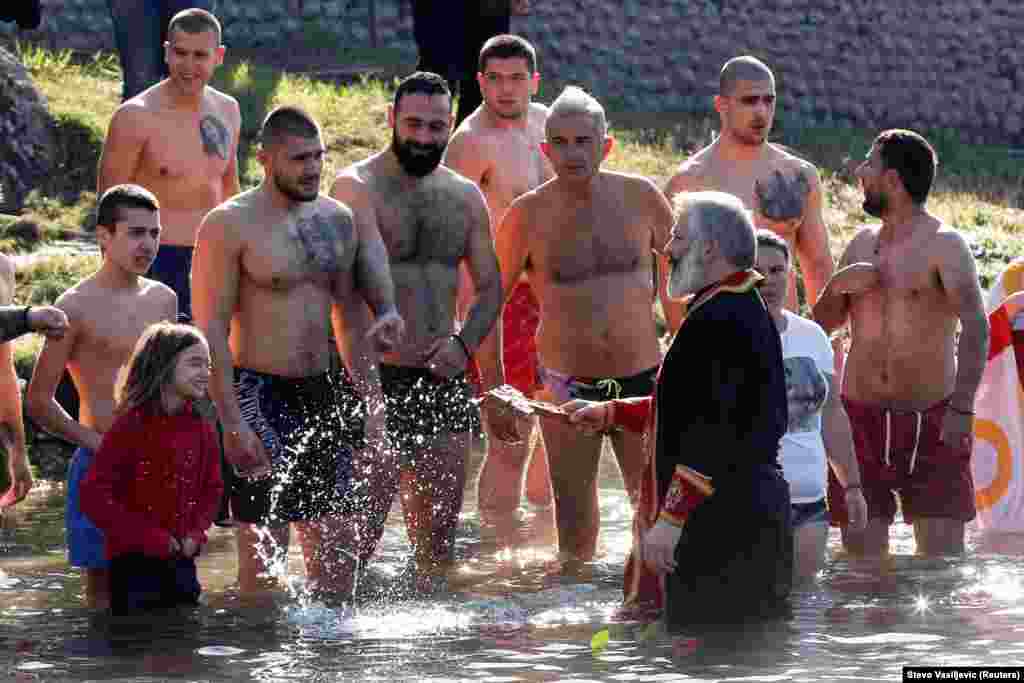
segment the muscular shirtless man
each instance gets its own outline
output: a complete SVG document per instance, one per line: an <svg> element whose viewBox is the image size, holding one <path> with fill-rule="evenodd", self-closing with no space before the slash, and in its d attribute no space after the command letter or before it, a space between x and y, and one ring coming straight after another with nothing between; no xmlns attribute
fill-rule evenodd
<svg viewBox="0 0 1024 683"><path fill-rule="evenodd" d="M175 319L177 304L175 294L166 285L142 277L150 267L159 247L161 231L159 205L154 195L136 185L113 186L102 195L97 208L97 237L103 256L101 268L62 294L55 305L66 313L70 326L61 337L47 339L38 357L28 389L27 404L28 414L47 430L78 446L69 470L66 522L69 563L86 569L86 601L89 606L106 607L109 603L109 566L101 533L81 512L78 502L78 485L86 473L103 434L112 426L115 408L114 387L120 367L129 359L142 332L152 323ZM55 392L66 367L81 399L79 421L72 419L55 400Z"/></svg>
<svg viewBox="0 0 1024 683"><path fill-rule="evenodd" d="M478 414L471 402L471 389L464 376L469 359L495 323L501 304L501 286L484 198L475 184L440 164L449 137L452 119L450 94L444 79L433 73L416 72L400 83L388 114L394 137L389 148L341 171L330 194L352 207L357 215L376 221L389 253L399 309L407 323L407 341L398 349L381 357L381 377L388 402L388 438L401 463L401 498L409 537L414 549L419 588L431 588L450 562L457 520L462 501L470 433L478 424ZM476 294L460 331L454 328L460 265L468 269ZM391 498L379 511L386 514Z"/></svg>
<svg viewBox="0 0 1024 683"><path fill-rule="evenodd" d="M541 304L541 321L537 339L541 366L542 398L561 404L575 398L598 400L650 395L661 358L652 305L654 294L651 274L656 251L666 244L673 221L672 211L664 195L646 178L600 170L600 165L612 147L602 106L579 88L567 88L551 106L543 149L557 177L512 202L497 232L497 249L505 292L509 291L525 273ZM548 450L560 550L569 556L586 559L594 556L599 528L597 469L603 438L551 419L540 419ZM610 436L630 496L637 494L644 464L642 435L616 431ZM494 334L489 340L480 361L485 389L503 381ZM508 436L514 430L507 416L494 409L487 415L495 432ZM660 268L663 279L670 269Z"/></svg>
<svg viewBox="0 0 1024 683"><path fill-rule="evenodd" d="M160 202L164 230L160 250L148 276L169 285L178 295L179 318L191 320L190 269L197 230L205 213L240 191L236 161L240 119L237 100L208 86L216 68L222 63L225 49L221 44L220 22L209 12L195 8L177 13L170 21L164 53L170 76L120 105L112 118L99 167L98 192L118 183L137 183L151 190Z"/></svg>
<svg viewBox="0 0 1024 683"><path fill-rule="evenodd" d="M807 303L813 305L833 269L828 233L822 215L823 200L818 173L812 164L767 141L773 122L776 100L774 77L770 69L757 58L742 56L730 60L721 68L719 94L714 99L714 106L720 117L721 133L714 142L685 161L664 189L670 199L679 192L709 190L724 191L739 197L747 208L754 211L755 223L761 228L770 229L785 239L798 259L804 278ZM787 295L787 309L797 310L795 274Z"/></svg>
<svg viewBox="0 0 1024 683"><path fill-rule="evenodd" d="M933 555L963 551L964 524L975 516L974 493L970 466L974 398L987 358L988 325L973 257L961 234L927 212L924 205L935 175L936 159L933 149L920 135L903 129L880 133L857 173L863 190L865 212L882 219L882 225L865 228L853 238L814 309L814 317L829 333L850 321L852 342L846 373L843 399L853 433L869 514L868 529L857 534L848 528L843 492L832 476L829 493L833 524L841 525L844 545L853 552L882 555L888 549L888 530L897 508L893 492L899 492L904 521L913 525L919 553Z"/></svg>
<svg viewBox="0 0 1024 683"><path fill-rule="evenodd" d="M487 40L480 53L478 79L484 102L461 124L453 135L444 157L445 165L475 182L483 191L491 217L492 234L514 199L544 182L553 175L540 149L548 109L544 105L530 102L539 85L535 49L520 36L500 35ZM530 465L527 480L527 498L535 504L550 503L550 483L542 439L538 439L531 459L528 442L505 443L492 434L488 440L487 455L478 480L478 499L481 512L510 513L519 505L522 489L523 471L529 457ZM524 279L516 284L502 313L503 335L503 358L506 381L529 396L538 390L535 336L539 319L539 306L528 282ZM466 276L460 283L460 315L474 293ZM534 419L526 431L537 428Z"/></svg>
<svg viewBox="0 0 1024 683"><path fill-rule="evenodd" d="M401 335L402 322L396 311L386 252L373 222L355 220L350 209L319 193L325 150L318 125L308 114L291 106L272 110L263 123L259 159L266 173L261 184L219 206L206 216L200 229L193 270L196 321L208 338L214 365L210 390L224 428L225 457L244 473L270 464L270 477L235 480L231 507L236 518L240 588L244 593L260 589L268 558L286 557L288 541L291 522L301 536L309 587L316 593L349 597L360 522L350 511L358 508L366 465L372 463L374 450L361 448L357 416L341 414L338 377L330 373L330 320L350 334L338 342L370 409L365 431L371 448L379 443L383 432L383 403L378 375L370 361L377 348L391 349ZM372 326L360 327L365 298L378 318ZM276 547L261 542L266 528Z"/></svg>

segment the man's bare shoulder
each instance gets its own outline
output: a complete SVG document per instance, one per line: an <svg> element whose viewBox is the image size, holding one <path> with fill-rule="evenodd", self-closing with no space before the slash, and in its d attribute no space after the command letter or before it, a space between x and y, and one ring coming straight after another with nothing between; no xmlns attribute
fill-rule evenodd
<svg viewBox="0 0 1024 683"><path fill-rule="evenodd" d="M375 157L371 157L352 164L340 170L335 177L330 192L332 198L345 204L358 203L373 200L374 179L375 177L373 161Z"/></svg>
<svg viewBox="0 0 1024 683"><path fill-rule="evenodd" d="M176 295L170 287L158 281L143 277L139 277L139 298L148 301L152 301L159 304L169 303L176 298Z"/></svg>
<svg viewBox="0 0 1024 683"><path fill-rule="evenodd" d="M950 225L937 220L938 224L934 241L938 256L952 260L958 261L966 259L973 259L973 254L969 243L962 232Z"/></svg>
<svg viewBox="0 0 1024 683"><path fill-rule="evenodd" d="M864 260L870 257L874 251L874 247L877 243L879 234L881 228L881 224L868 224L862 226L846 246L844 250L843 261L848 264Z"/></svg>
<svg viewBox="0 0 1024 683"><path fill-rule="evenodd" d="M528 120L531 125L536 124L543 126L546 122L550 112L550 109L544 104L531 101L528 112Z"/></svg>
<svg viewBox="0 0 1024 683"><path fill-rule="evenodd" d="M230 95L208 85L204 92L204 98L211 104L221 109L226 109L235 111L239 111L239 105L237 99Z"/></svg>
<svg viewBox="0 0 1024 683"><path fill-rule="evenodd" d="M697 178L704 176L711 169L714 159L714 145L708 145L694 153L682 161L675 175L680 177Z"/></svg>
<svg viewBox="0 0 1024 683"><path fill-rule="evenodd" d="M354 215L352 209L345 203L327 195L320 195L316 201L314 209L317 213L329 218L337 217L343 219L352 220Z"/></svg>
<svg viewBox="0 0 1024 683"><path fill-rule="evenodd" d="M453 192L457 195L467 200L485 202L481 191L476 183L446 166L439 165L430 178L435 187Z"/></svg>
<svg viewBox="0 0 1024 683"><path fill-rule="evenodd" d="M116 108L111 119L110 126L130 127L136 135L143 133L151 122L158 109L151 100L141 94L133 98L125 101Z"/></svg>
<svg viewBox="0 0 1024 683"><path fill-rule="evenodd" d="M643 175L620 171L602 170L601 174L605 181L625 188L632 192L645 193L649 191L659 192L656 185L650 179Z"/></svg>
<svg viewBox="0 0 1024 683"><path fill-rule="evenodd" d="M817 168L814 164L798 155L792 150L781 145L770 143L767 146L769 153L769 158L775 168L779 170L788 171L797 171L809 176L816 176L818 172Z"/></svg>

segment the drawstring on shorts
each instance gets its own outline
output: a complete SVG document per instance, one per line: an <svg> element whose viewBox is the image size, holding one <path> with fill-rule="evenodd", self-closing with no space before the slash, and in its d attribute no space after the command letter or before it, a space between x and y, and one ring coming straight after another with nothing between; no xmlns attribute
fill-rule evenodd
<svg viewBox="0 0 1024 683"><path fill-rule="evenodd" d="M920 411L906 411L913 413L916 419L915 435L913 448L909 462L908 474L912 474L916 463L923 423L923 413ZM892 410L887 408L885 411L885 447L883 459L886 466L891 468L891 426Z"/></svg>

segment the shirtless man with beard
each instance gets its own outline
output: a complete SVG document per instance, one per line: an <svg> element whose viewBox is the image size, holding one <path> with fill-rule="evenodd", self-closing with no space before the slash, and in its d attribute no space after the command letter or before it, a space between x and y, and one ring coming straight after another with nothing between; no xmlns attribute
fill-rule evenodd
<svg viewBox="0 0 1024 683"><path fill-rule="evenodd" d="M409 538L414 548L418 589L434 590L452 559L455 531L462 502L470 435L480 423L465 374L469 360L494 325L502 303L501 288L485 200L477 185L440 164L449 137L452 120L450 93L444 79L433 73L415 72L400 83L388 115L394 138L389 148L340 172L330 195L348 205L361 220L377 224L388 250L399 310L407 323L406 341L398 348L380 357L381 380L388 403L387 423L392 456L399 459L401 497ZM460 330L455 326L460 267L467 268L476 293ZM378 538L395 490L382 487L372 508L364 513L381 520L373 527Z"/></svg>
<svg viewBox="0 0 1024 683"><path fill-rule="evenodd" d="M261 185L229 200L207 215L200 230L193 270L196 322L208 338L213 365L209 390L222 422L225 457L242 475L232 483L231 506L238 523L237 544L240 589L247 594L259 590L268 565L287 557L290 525L300 534L310 591L322 597L347 599L351 595L356 557L365 561L372 550L355 542L363 536L359 513L366 491L374 488L375 463L383 433L383 399L373 356L398 344L402 331L384 246L374 224L356 219L347 207L319 193L325 150L318 124L306 113L294 107L278 107L263 121L259 159L266 173ZM333 320L339 350L367 404L366 447L362 447L361 415L344 414L339 377L331 371L331 324ZM377 321L363 312L369 303Z"/></svg>
<svg viewBox="0 0 1024 683"><path fill-rule="evenodd" d="M776 97L774 75L764 63L749 55L731 59L721 68L719 92L713 101L720 118L721 132L715 141L686 160L664 188L670 200L679 193L706 190L723 191L738 197L754 215L756 226L774 231L786 240L803 273L807 304L814 304L833 269L828 233L822 214L823 204L821 186L817 171L812 164L767 141L775 115ZM787 295L787 309L798 311L796 284L794 274Z"/></svg>
<svg viewBox="0 0 1024 683"><path fill-rule="evenodd" d="M540 149L547 113L545 105L530 102L539 84L535 49L520 36L500 35L487 40L480 52L478 79L484 102L455 131L445 153L444 164L476 183L484 193L491 216L492 234L514 199L551 178L553 174ZM543 441L538 433L532 456L529 451L530 440L508 444L491 434L487 443L487 456L478 479L478 500L481 513L493 513L504 516L514 511L520 503L524 470L529 459L526 487L527 500L536 505L550 505L550 481ZM529 397L539 389L535 335L539 321L539 305L528 282L524 279L515 284L502 313L503 337L503 359L506 381ZM464 271L460 289L460 316L474 292ZM529 434L539 427L534 418L520 430Z"/></svg>
<svg viewBox="0 0 1024 683"><path fill-rule="evenodd" d="M206 213L240 191L236 157L241 122L238 101L208 85L217 67L223 63L225 48L221 43L221 28L217 19L205 10L193 8L177 13L170 21L165 53L169 77L123 103L112 117L99 166L98 193L114 185L134 182L152 191L160 202L163 231L161 247L147 276L169 285L178 296L179 318L191 321L190 271L197 231Z"/></svg>
<svg viewBox="0 0 1024 683"><path fill-rule="evenodd" d="M650 395L661 357L653 310L655 290L651 275L656 255L667 242L674 217L667 199L649 180L636 176L605 171L599 168L612 147L603 107L580 88L569 87L553 102L547 121L543 149L557 176L512 202L498 229L496 245L506 294L525 275L540 301L541 321L537 338L543 387L538 397L560 405L573 399L602 400ZM548 450L560 552L568 558L587 560L595 555L600 522L597 491L597 471L604 435L586 434L557 419L540 418ZM641 434L613 431L609 434L628 491L635 504L644 466L644 446ZM485 390L505 381L498 355L500 327L488 341L480 360ZM496 408L487 412L492 429L501 439L518 437L512 417ZM663 260L661 292L669 269ZM663 301L667 308L679 305Z"/></svg>
<svg viewBox="0 0 1024 683"><path fill-rule="evenodd" d="M897 508L894 494L899 494L904 522L912 524L919 554L940 555L963 552L965 523L975 517L975 498L970 463L975 395L987 358L989 328L973 256L962 235L927 212L925 205L938 163L933 149L922 136L907 130L889 130L878 135L866 160L856 169L864 194L864 212L882 219L881 226L868 226L854 237L813 310L815 319L829 333L850 322L852 340L842 396L852 431L868 509L868 528L855 532L850 528L842 489L830 475L829 502L833 524L841 526L844 546L857 554L884 555L888 550L888 532Z"/></svg>

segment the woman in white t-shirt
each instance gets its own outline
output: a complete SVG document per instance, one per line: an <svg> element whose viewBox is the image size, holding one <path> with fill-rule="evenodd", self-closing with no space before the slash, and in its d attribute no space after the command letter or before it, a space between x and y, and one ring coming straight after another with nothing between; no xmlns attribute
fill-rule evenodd
<svg viewBox="0 0 1024 683"><path fill-rule="evenodd" d="M780 460L784 475L789 483L793 510L794 550L794 580L810 579L820 570L823 563L829 520L826 506L827 462L831 464L838 480L845 488L851 526L863 527L866 523L867 512L847 416L839 399L834 367L833 352L829 339L818 324L784 309L792 260L787 243L773 232L758 230L757 270L765 277L760 292L781 336L788 401L788 429L781 442Z"/></svg>

